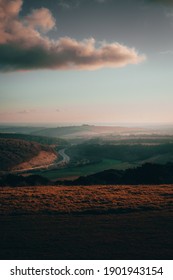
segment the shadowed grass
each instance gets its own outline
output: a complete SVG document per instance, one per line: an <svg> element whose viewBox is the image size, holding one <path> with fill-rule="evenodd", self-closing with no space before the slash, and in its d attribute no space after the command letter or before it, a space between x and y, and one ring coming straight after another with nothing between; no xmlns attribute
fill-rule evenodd
<svg viewBox="0 0 173 280"><path fill-rule="evenodd" d="M0 188L0 215L3 215L37 214L45 213L43 214L78 213L124 213L136 211L161 210L173 210L173 185L161 185L153 186L155 185L123 186L116 186L108 185L106 186L74 186L70 187L64 186L50 186L28 187L15 187L17 188L6 187Z"/></svg>

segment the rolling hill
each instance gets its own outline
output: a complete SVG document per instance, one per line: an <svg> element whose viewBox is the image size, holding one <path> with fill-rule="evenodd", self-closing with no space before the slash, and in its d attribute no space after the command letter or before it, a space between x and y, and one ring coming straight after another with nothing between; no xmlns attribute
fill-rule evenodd
<svg viewBox="0 0 173 280"><path fill-rule="evenodd" d="M143 128L132 128L128 127L110 126L99 126L83 124L84 125L78 126L72 126L60 127L48 128L38 129L37 131L31 132L31 134L43 136L58 137L62 137L66 139L72 139L79 138L86 139L94 137L112 135L132 134L137 133L143 133L151 131L147 129Z"/></svg>
<svg viewBox="0 0 173 280"><path fill-rule="evenodd" d="M131 168L124 170L119 170L113 169L107 170L90 175L86 176L82 176L75 180L71 181L62 181L64 182L57 181L56 184L77 185L110 185L108 184L117 185L127 185L132 184L130 185L147 184L172 184L173 182L173 163L169 163L161 165L161 164L146 163L141 166L139 166L135 168Z"/></svg>
<svg viewBox="0 0 173 280"><path fill-rule="evenodd" d="M19 165L30 161L34 158L36 158L38 162L38 157L41 153L42 158L44 154L45 160L47 157L48 161L50 156L54 161L57 156L53 148L48 146L39 144L35 142L32 142L19 139L13 139L5 138L7 139L0 138L0 171L10 171L14 169ZM22 165L20 168L22 169Z"/></svg>
<svg viewBox="0 0 173 280"><path fill-rule="evenodd" d="M57 138L48 137L44 136L32 135L28 134L16 133L0 133L0 138L7 139L19 139L23 140L36 142L40 144L47 145L67 145L67 141L63 139Z"/></svg>

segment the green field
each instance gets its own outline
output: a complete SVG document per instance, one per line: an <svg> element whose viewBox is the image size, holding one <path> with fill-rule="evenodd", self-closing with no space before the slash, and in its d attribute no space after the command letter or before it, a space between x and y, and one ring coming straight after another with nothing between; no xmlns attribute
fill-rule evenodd
<svg viewBox="0 0 173 280"><path fill-rule="evenodd" d="M69 155L71 164L67 167L51 170L40 171L38 174L52 180L61 179L71 179L75 177L84 176L90 175L96 173L106 170L111 169L117 169L122 170L138 166L146 162L157 163L164 164L168 162L172 162L173 158L173 144L149 145L113 145L85 144L81 144L79 145L75 145L68 148L66 150L67 155ZM82 165L83 160L90 162L89 164Z"/></svg>
<svg viewBox="0 0 173 280"><path fill-rule="evenodd" d="M122 162L117 160L103 159L102 161L98 163L90 164L84 166L70 167L63 168L55 170L52 170L36 173L43 176L49 179L53 180L63 178L75 177L88 175L96 173L104 170L113 169L126 169L137 165L133 164L131 164L127 162Z"/></svg>

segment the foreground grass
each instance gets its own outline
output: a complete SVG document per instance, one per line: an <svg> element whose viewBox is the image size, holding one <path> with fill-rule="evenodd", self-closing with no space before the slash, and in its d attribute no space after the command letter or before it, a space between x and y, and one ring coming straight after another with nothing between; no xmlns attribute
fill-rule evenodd
<svg viewBox="0 0 173 280"><path fill-rule="evenodd" d="M77 186L69 187L61 186L19 187L15 188L5 187L0 187L0 259L17 259L21 260L26 259L50 260L83 259L93 260L96 259L111 260L161 259L172 259L173 253L173 245L172 241L173 231L173 185L147 186L108 186Z"/></svg>
<svg viewBox="0 0 173 280"><path fill-rule="evenodd" d="M43 214L78 213L121 213L134 211L159 210L166 210L173 211L173 185L162 185L156 186L154 185L148 186L143 185L139 186L114 186L108 185L106 186L74 186L70 187L62 186L19 187L15 188L7 187L0 187L0 215L33 214Z"/></svg>
<svg viewBox="0 0 173 280"><path fill-rule="evenodd" d="M0 216L0 259L37 260L68 260L80 260L97 260L101 259L106 260L135 260L139 259L156 260L158 259L163 260L172 260L173 252L173 245L172 241L173 231L173 212L167 211L144 211L139 213L137 212L120 214L86 215L32 215Z"/></svg>

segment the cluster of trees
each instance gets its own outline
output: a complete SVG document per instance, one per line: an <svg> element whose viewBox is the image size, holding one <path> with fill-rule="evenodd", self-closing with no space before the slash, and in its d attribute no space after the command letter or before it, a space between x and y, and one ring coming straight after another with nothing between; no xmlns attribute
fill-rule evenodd
<svg viewBox="0 0 173 280"><path fill-rule="evenodd" d="M73 181L67 181L63 182L63 184L70 185L98 185L96 184L104 185L113 184L111 185L122 184L128 184L126 185L133 184L133 185L140 184L172 184L173 182L173 163L168 163L164 165L148 163L146 163L141 166L135 168L131 168L126 170L114 170L116 169L107 170L92 175L80 177L77 179ZM61 182L56 182L57 185Z"/></svg>
<svg viewBox="0 0 173 280"><path fill-rule="evenodd" d="M44 177L38 175L22 176L10 174L2 176L0 179L0 186L14 186L12 187L21 186L57 185L110 185L108 184L115 185L119 184L122 185L127 184L125 185L133 184L131 185L142 184L173 184L173 163L168 163L164 165L147 163L142 166L125 170L118 170L112 169L97 173L92 175L80 177L78 179L71 181L59 181L53 182Z"/></svg>
<svg viewBox="0 0 173 280"><path fill-rule="evenodd" d="M38 175L22 176L11 174L7 174L9 175L5 175L0 178L0 186L9 186L13 187L26 186L40 186L51 185L51 182L46 178Z"/></svg>
<svg viewBox="0 0 173 280"><path fill-rule="evenodd" d="M173 144L150 145L111 145L105 144L101 145L97 144L79 144L81 145L71 146L67 151L68 155L70 156L73 161L78 161L84 158L90 160L90 162L96 162L100 161L105 158L110 159L114 159L119 160L123 162L136 162L146 160L159 155L168 155L173 157Z"/></svg>

